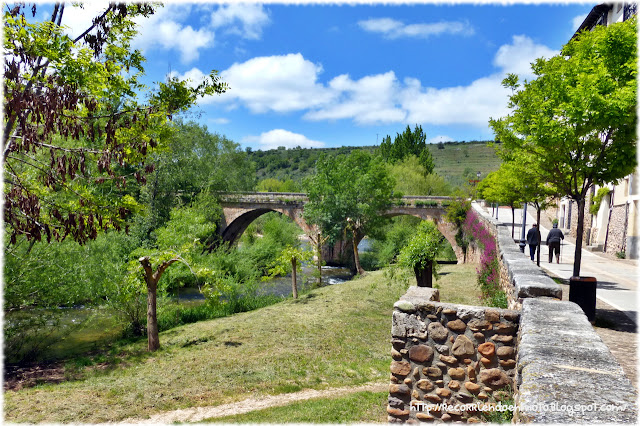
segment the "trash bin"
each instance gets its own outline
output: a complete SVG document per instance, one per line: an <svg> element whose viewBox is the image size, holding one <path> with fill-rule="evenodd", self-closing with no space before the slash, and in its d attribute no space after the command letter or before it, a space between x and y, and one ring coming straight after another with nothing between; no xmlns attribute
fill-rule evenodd
<svg viewBox="0 0 640 426"><path fill-rule="evenodd" d="M571 277L570 281L569 300L579 305L587 317L589 321L595 321L596 303L596 297L597 281L595 277L585 277L581 276L579 277Z"/></svg>

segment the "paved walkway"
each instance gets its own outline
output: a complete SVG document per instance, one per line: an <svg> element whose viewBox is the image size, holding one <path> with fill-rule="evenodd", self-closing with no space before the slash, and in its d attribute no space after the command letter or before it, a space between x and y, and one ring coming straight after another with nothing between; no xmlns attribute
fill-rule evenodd
<svg viewBox="0 0 640 426"><path fill-rule="evenodd" d="M618 259L608 254L591 252L583 249L582 254L580 276L596 276L597 282L596 320L594 329L608 347L635 388L639 390L637 374L637 329L638 297L637 286L639 274L637 260ZM575 239L566 236L561 249L560 263L549 263L547 246L542 244L540 254L540 266L550 276L563 279L563 300L569 300L569 279L573 274L573 265L575 250ZM497 213L499 222L512 225L512 214L510 208L500 208ZM520 240L522 233L522 210L517 208L515 215L516 228L514 236ZM525 234L535 221L536 215L535 209L528 209ZM543 243L549 231L546 227L540 227ZM524 256L528 257L530 247L526 246ZM495 217L495 211L490 208L486 211Z"/></svg>
<svg viewBox="0 0 640 426"><path fill-rule="evenodd" d="M639 272L637 260L619 259L604 253L597 253L588 251L583 248L582 253L580 275L597 277L597 298L624 313L637 325L638 299L638 286ZM557 277L567 281L573 274L573 266L575 250L575 240L565 237L561 249L560 264L554 258L552 263L548 263L548 246L544 245L549 230L544 227L540 227L543 245L541 246L540 259L540 267L553 277ZM498 221L510 225L512 221L511 208L498 208ZM521 238L522 232L522 209L516 209L515 218L516 225L515 238ZM529 208L526 220L526 232L535 221L535 209ZM527 245L524 256L528 256L529 250ZM487 208L488 214L492 213L493 209Z"/></svg>

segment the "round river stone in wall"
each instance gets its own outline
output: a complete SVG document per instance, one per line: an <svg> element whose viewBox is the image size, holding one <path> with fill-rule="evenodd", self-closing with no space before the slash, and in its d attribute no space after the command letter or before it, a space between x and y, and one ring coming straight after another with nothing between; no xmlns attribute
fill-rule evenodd
<svg viewBox="0 0 640 426"><path fill-rule="evenodd" d="M465 378L465 370L462 368L452 368L447 371L449 375L452 379L456 379L460 380Z"/></svg>
<svg viewBox="0 0 640 426"><path fill-rule="evenodd" d="M473 342L463 335L459 335L455 341L452 347L452 353L456 356L462 357L467 356L472 356L475 352L475 348Z"/></svg>
<svg viewBox="0 0 640 426"><path fill-rule="evenodd" d="M411 371L411 365L409 362L405 361L392 361L390 369L391 373L399 375L404 376L408 375Z"/></svg>
<svg viewBox="0 0 640 426"><path fill-rule="evenodd" d="M495 344L491 342L485 342L487 343L483 343L478 346L478 352L480 352L484 357L489 358L493 356L495 352Z"/></svg>
<svg viewBox="0 0 640 426"><path fill-rule="evenodd" d="M465 331L467 326L464 322L458 319L457 319L453 321L449 321L446 326L451 330L455 332L460 333Z"/></svg>
<svg viewBox="0 0 640 426"><path fill-rule="evenodd" d="M448 335L448 331L441 323L437 322L431 322L428 326L428 333L430 337L437 341L441 341L446 339Z"/></svg>
<svg viewBox="0 0 640 426"><path fill-rule="evenodd" d="M426 361L430 361L433 357L434 352L432 348L428 346L424 345L417 345L410 348L408 353L411 360L421 363Z"/></svg>
<svg viewBox="0 0 640 426"><path fill-rule="evenodd" d="M507 385L511 383L511 381L507 375L504 372L497 368L493 368L491 369L485 369L480 371L480 381L488 385L496 387L502 387Z"/></svg>
<svg viewBox="0 0 640 426"><path fill-rule="evenodd" d="M513 347L509 346L503 346L498 348L496 352L499 358L508 358L513 356L515 351Z"/></svg>
<svg viewBox="0 0 640 426"><path fill-rule="evenodd" d="M434 389L434 385L431 381L426 379L422 379L416 383L416 386L420 389L426 392L428 392Z"/></svg>
<svg viewBox="0 0 640 426"><path fill-rule="evenodd" d="M490 322L499 322L500 320L500 314L498 311L494 310L486 310L485 313L485 320L489 321Z"/></svg>
<svg viewBox="0 0 640 426"><path fill-rule="evenodd" d="M443 374L440 368L431 366L432 367L426 367L423 369L423 373L429 377L436 378L442 377Z"/></svg>

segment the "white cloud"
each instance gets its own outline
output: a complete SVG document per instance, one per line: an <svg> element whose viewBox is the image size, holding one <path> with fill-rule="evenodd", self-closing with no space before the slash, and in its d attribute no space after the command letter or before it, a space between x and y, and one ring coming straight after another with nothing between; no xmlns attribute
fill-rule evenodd
<svg viewBox="0 0 640 426"><path fill-rule="evenodd" d="M536 44L527 36L513 36L512 43L501 46L495 54L493 63L498 68L495 73L475 80L467 85L440 88L423 86L420 80L413 78L406 78L400 82L393 71L354 79L347 74L337 75L324 84L318 80L323 67L306 59L300 53L281 56L257 57L242 63L236 63L221 73L222 80L229 84L230 90L222 95L205 99L200 103L215 102L233 108L244 106L254 113L281 112L303 112L303 119L316 121L329 120L349 120L362 125L388 123L435 125L450 125L455 124L486 128L490 117L497 118L508 114L507 104L510 91L500 84L508 72L518 73L524 78L531 78L530 63L540 56L549 57L558 53L543 45ZM194 67L180 77L193 79L195 85L205 75ZM260 136L262 142L268 137L282 136L284 131L272 131ZM291 146L303 145L303 139Z"/></svg>
<svg viewBox="0 0 640 426"><path fill-rule="evenodd" d="M360 21L357 24L364 30L370 32L379 33L390 39L394 39L404 37L412 37L425 38L436 35L445 34L452 34L471 35L475 32L468 22L452 21L444 21L432 23L406 24L400 21L389 18L379 18Z"/></svg>
<svg viewBox="0 0 640 426"><path fill-rule="evenodd" d="M216 118L208 119L207 121L213 124L222 125L227 124L231 121L229 119L221 117L222 118Z"/></svg>
<svg viewBox="0 0 640 426"><path fill-rule="evenodd" d="M573 18L572 21L572 27L575 32L584 21L588 15L589 14L582 14L584 15L579 15Z"/></svg>
<svg viewBox="0 0 640 426"><path fill-rule="evenodd" d="M506 44L501 46L495 56L493 61L494 65L501 68L503 73L513 73L517 74L522 78L530 79L534 77L531 70L531 65L537 58L544 57L548 59L560 53L543 45L535 44L529 37L522 35L514 35L512 39L512 44Z"/></svg>
<svg viewBox="0 0 640 426"><path fill-rule="evenodd" d="M248 39L260 39L263 27L270 23L270 19L268 14L260 4L253 4L233 3L226 5L222 5L215 11L211 13L211 26L214 28L228 27L229 32L237 34ZM240 29L236 25L241 27Z"/></svg>
<svg viewBox="0 0 640 426"><path fill-rule="evenodd" d="M294 133L283 129L275 129L270 131L265 132L258 136L248 136L244 138L242 142L247 143L258 143L263 150L275 149L281 146L292 148L299 146L303 148L320 148L325 146L324 142L311 140L301 134Z"/></svg>
<svg viewBox="0 0 640 426"><path fill-rule="evenodd" d="M335 98L340 98L337 103L329 104L306 114L305 118L312 120L333 120L350 118L359 124L367 124L401 122L407 114L395 105L395 99L399 86L394 73L391 71L386 73L364 77L356 81L352 80L348 75L341 75L330 81L328 90L335 92Z"/></svg>
<svg viewBox="0 0 640 426"><path fill-rule="evenodd" d="M262 113L269 111L285 112L308 109L328 102L332 99L333 94L317 82L318 75L322 72L322 65L311 63L298 53L281 56L257 57L242 63L235 63L228 69L221 73L222 80L229 84L230 90L217 99L228 101L239 101L253 112Z"/></svg>
<svg viewBox="0 0 640 426"><path fill-rule="evenodd" d="M501 86L501 76L495 75L488 77L477 79L467 86L440 88L421 87L421 83L413 78L405 80L406 87L402 93L402 106L408 113L406 123L412 123L440 125L462 124L483 127L487 126L489 117L497 118L506 114L507 98L510 92Z"/></svg>
<svg viewBox="0 0 640 426"><path fill-rule="evenodd" d="M198 59L200 54L200 50L204 48L212 48L214 45L215 33L205 27L196 29L188 25L184 26L180 21L186 19L191 9L191 5L170 4L162 8L158 8L154 14L147 18L140 18L136 20L139 25L139 34L134 41L134 46L144 50L158 47L168 50L179 52L181 63L186 64Z"/></svg>

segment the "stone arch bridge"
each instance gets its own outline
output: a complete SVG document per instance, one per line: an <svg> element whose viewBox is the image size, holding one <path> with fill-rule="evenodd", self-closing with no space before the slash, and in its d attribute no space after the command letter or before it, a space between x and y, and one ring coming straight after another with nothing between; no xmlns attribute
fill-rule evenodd
<svg viewBox="0 0 640 426"><path fill-rule="evenodd" d="M277 212L290 218L309 236L314 236L318 233L316 228L307 224L303 217L304 206L308 199L305 193L271 193L267 192L255 193L223 193L220 198L223 214L218 231L223 241L231 244L235 243L249 225L260 216L269 212ZM444 219L446 208L451 201L451 197L417 196L405 196L399 200L383 214L390 216L411 215L425 220L429 219L434 221L440 231L452 246L459 264L464 261L464 255L462 250L455 241L455 227ZM330 262L338 256L336 252L342 252L342 247L328 250L323 253L324 260Z"/></svg>

